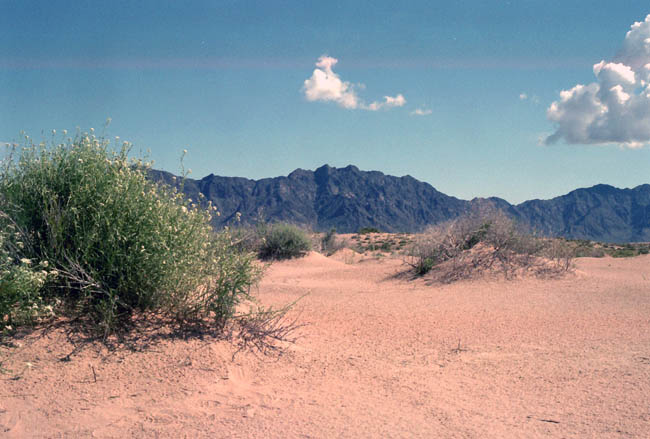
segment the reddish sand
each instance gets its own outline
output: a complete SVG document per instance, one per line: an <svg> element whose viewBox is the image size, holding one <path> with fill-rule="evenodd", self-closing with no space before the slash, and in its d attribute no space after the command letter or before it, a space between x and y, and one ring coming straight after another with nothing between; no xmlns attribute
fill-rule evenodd
<svg viewBox="0 0 650 439"><path fill-rule="evenodd" d="M102 348L91 346L64 363L58 360L73 349L60 329L44 335L40 330L18 341L21 347L0 350L8 374L0 375L0 436L12 438L39 437L169 437L304 438L361 437L592 438L650 437L650 256L627 259L579 259L577 273L560 280L473 281L444 286L428 286L424 280L415 281L393 276L404 268L397 259L338 260L312 253L304 259L272 264L258 292L264 304L284 304L308 293L299 303L302 337L280 358L257 356L249 352L231 358L234 348L226 342L210 340L164 340L142 352L121 351L109 354Z"/></svg>

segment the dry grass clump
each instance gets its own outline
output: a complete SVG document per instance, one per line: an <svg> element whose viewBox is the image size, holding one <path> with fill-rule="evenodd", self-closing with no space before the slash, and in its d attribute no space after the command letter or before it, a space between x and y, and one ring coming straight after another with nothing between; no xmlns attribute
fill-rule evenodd
<svg viewBox="0 0 650 439"><path fill-rule="evenodd" d="M419 237L411 248L406 260L417 275L431 274L436 281L447 283L489 274L501 274L504 278L509 279L529 273L539 276L550 277L561 275L572 269L573 251L560 240L544 240L523 232L513 221L500 211L470 215L442 224L431 227Z"/></svg>
<svg viewBox="0 0 650 439"><path fill-rule="evenodd" d="M336 229L332 227L329 231L321 235L320 236L320 246L321 252L327 256L330 256L336 252L346 247L346 242L343 240L337 237Z"/></svg>

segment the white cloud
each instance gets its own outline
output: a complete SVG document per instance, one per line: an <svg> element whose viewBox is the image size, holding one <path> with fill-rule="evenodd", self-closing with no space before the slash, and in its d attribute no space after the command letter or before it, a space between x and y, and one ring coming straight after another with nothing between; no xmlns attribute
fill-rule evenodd
<svg viewBox="0 0 650 439"><path fill-rule="evenodd" d="M607 62L603 60L592 67L597 81L586 85L579 84L568 90L561 91L559 100L552 103L547 110L547 118L558 125L556 131L544 139L545 144L552 144L562 139L569 143L582 144L600 144L615 143L629 147L639 147L650 141L650 13L644 21L634 23L626 34L621 50L613 61Z"/></svg>
<svg viewBox="0 0 650 439"><path fill-rule="evenodd" d="M424 109L418 108L416 109L409 114L413 115L422 116L426 116L432 114L432 110L428 109Z"/></svg>
<svg viewBox="0 0 650 439"><path fill-rule="evenodd" d="M372 111L376 111L382 108L400 107L404 105L406 101L402 94L398 94L398 95L394 97L388 96L384 96L384 102L379 102L375 101L368 105L362 104L361 108Z"/></svg>
<svg viewBox="0 0 650 439"><path fill-rule="evenodd" d="M352 86L349 82L342 81L338 75L333 72L332 68L339 60L326 56L321 56L316 64L317 67L310 78L304 81L304 85L303 90L308 101L333 101L345 108L353 109L359 107L359 100Z"/></svg>
<svg viewBox="0 0 650 439"><path fill-rule="evenodd" d="M319 58L311 77L304 81L303 90L305 96L308 101L331 101L346 109L361 109L373 111L395 107L402 107L407 101L401 93L395 96L384 96L383 101L375 101L369 104L364 103L358 96L355 90L355 86L349 82L341 80L340 76L333 71L333 67L338 63L338 59L324 55ZM364 84L357 84L356 88L361 89L365 89Z"/></svg>
<svg viewBox="0 0 650 439"><path fill-rule="evenodd" d="M527 93L523 92L519 95L519 99L522 101L529 101L536 105L539 104L539 97L536 95L528 95Z"/></svg>

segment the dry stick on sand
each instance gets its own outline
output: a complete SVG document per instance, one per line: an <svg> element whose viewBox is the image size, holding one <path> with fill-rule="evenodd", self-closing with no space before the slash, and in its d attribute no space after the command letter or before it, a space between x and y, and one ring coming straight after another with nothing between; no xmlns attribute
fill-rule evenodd
<svg viewBox="0 0 650 439"><path fill-rule="evenodd" d="M292 304L280 310L264 310L244 315L235 319L238 331L235 344L237 349L232 356L233 361L238 353L246 349L266 355L274 353L283 354L284 348L279 344L284 343L295 343L298 337L294 335L296 330L307 325L304 323L298 323L298 316L291 319L286 319L286 313L294 305Z"/></svg>

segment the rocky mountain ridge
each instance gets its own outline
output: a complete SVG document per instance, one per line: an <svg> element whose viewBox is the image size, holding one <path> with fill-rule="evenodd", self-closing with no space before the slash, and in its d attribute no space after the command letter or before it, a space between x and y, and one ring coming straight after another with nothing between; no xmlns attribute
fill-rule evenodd
<svg viewBox="0 0 650 439"><path fill-rule="evenodd" d="M362 171L352 165L342 168L336 168L324 165L314 171L298 169L286 176L256 180L237 177L224 177L211 174L199 180L185 179L183 190L191 199L198 200L199 191L219 209L221 216L214 218L214 225L219 227L232 222L236 213L240 211L243 224L252 224L261 219L268 221L286 221L307 226L320 231L336 228L339 233L354 232L363 227L373 227L390 232L417 232L429 225L452 219L486 205L497 207L533 230L544 235L609 242L650 242L650 185L646 184L630 189L620 189L607 185L599 185L575 190L565 195L546 200L529 200L515 206L497 197L462 200L437 191L433 186L409 176L395 177L376 171ZM168 172L152 170L149 175L155 180L177 185L181 181Z"/></svg>

